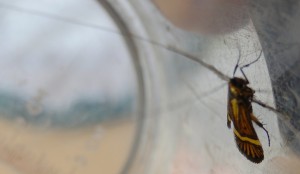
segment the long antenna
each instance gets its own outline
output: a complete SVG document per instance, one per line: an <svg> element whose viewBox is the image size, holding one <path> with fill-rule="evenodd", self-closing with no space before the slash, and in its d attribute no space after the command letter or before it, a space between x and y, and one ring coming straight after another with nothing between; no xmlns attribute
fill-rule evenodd
<svg viewBox="0 0 300 174"><path fill-rule="evenodd" d="M238 56L239 54L238 59L233 72L233 78L234 76L236 71L239 66L239 62L241 57L241 50L239 46L238 47L238 52L239 50L238 54L239 52Z"/></svg>
<svg viewBox="0 0 300 174"><path fill-rule="evenodd" d="M240 66L240 70L244 77L247 82L249 83L249 81L245 74L243 70L243 68L248 67L252 64L258 61L260 58L262 54L262 49L257 59L241 67Z"/></svg>

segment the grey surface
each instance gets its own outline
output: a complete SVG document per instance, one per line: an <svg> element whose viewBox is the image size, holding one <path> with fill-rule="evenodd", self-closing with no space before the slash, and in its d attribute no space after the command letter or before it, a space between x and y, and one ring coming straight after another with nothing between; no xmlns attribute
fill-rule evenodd
<svg viewBox="0 0 300 174"><path fill-rule="evenodd" d="M253 4L252 14L253 20L258 32L259 37L266 55L266 60L270 74L275 97L276 105L280 111L288 115L289 119L289 124L291 124L292 128L283 120L279 120L280 129L283 136L286 140L288 145L298 154L300 154L300 143L299 139L300 123L299 115L300 111L299 103L300 87L300 80L299 76L300 72L300 33L299 35L300 27L300 15L299 8L300 6L299 1L295 0L288 1L272 0L270 1L254 1Z"/></svg>

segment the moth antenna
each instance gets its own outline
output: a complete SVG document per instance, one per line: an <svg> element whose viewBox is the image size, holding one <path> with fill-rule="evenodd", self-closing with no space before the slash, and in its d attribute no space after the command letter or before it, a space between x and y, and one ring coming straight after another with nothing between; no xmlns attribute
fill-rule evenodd
<svg viewBox="0 0 300 174"><path fill-rule="evenodd" d="M260 58L262 54L262 49L258 57L253 61L241 67L240 66L240 71L241 71L246 81L249 83L249 81L244 72L243 69L244 68L248 67L252 64L258 61Z"/></svg>
<svg viewBox="0 0 300 174"><path fill-rule="evenodd" d="M259 56L253 61L247 64L242 66L241 69L246 68L244 67L248 67L252 64L258 61L261 57L263 51L261 49Z"/></svg>
<svg viewBox="0 0 300 174"><path fill-rule="evenodd" d="M238 52L239 50L238 55L238 59L233 72L233 78L234 76L236 71L239 66L240 58L241 60L241 50L239 46L238 49L239 47Z"/></svg>

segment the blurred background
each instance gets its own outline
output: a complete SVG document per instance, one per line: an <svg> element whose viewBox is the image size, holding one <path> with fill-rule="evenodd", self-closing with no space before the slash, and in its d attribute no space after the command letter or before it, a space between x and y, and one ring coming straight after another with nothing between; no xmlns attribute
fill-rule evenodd
<svg viewBox="0 0 300 174"><path fill-rule="evenodd" d="M97 1L43 1L39 2L33 1L0 1L1 19L1 45L0 58L1 73L0 95L1 131L1 148L0 152L1 166L1 173L41 173L119 173L124 165L129 155L135 133L137 107L136 93L137 87L136 78L130 55L121 36L100 30L97 26L105 27L120 32L105 10Z"/></svg>
<svg viewBox="0 0 300 174"><path fill-rule="evenodd" d="M164 174L273 173L296 174L299 170L299 121L298 117L299 73L299 3L292 1L283 2L276 0L266 2L237 0L187 1L176 0L171 4L165 0L132 0L128 1L116 0L70 0L56 1L44 0L39 2L32 0L0 0L0 162L0 173L11 174L92 174L100 173L113 174L123 173L136 174ZM264 131L254 126L264 149L265 159L261 164L255 164L247 160L237 149L232 130L227 128L227 82L217 76L214 70L204 67L196 61L182 55L176 51L184 51L213 66L225 76L231 77L240 52L241 59L240 64L246 64L256 59L262 49L263 55L259 61L244 70L257 97L264 104L277 108L280 113L275 113L253 103L254 114L263 122L270 135L271 147ZM173 52L167 48L176 48ZM243 76L238 71L237 76Z"/></svg>

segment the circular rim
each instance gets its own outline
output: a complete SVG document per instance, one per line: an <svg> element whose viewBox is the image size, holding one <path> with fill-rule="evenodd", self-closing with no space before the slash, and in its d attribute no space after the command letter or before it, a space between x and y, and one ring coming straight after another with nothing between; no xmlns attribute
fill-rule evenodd
<svg viewBox="0 0 300 174"><path fill-rule="evenodd" d="M138 106L137 107L137 126L135 132L135 137L132 143L133 144L131 148L130 152L123 168L120 173L127 173L130 169L137 154L142 134L143 129L143 122L145 114L145 88L144 77L142 68L140 60L138 54L138 49L132 37L130 37L130 33L131 33L129 28L125 21L125 20L122 19L122 15L118 13L110 2L106 0L97 0L100 4L107 12L117 26L121 33L120 35L122 35L128 49L132 58L137 77L138 88L137 95Z"/></svg>

